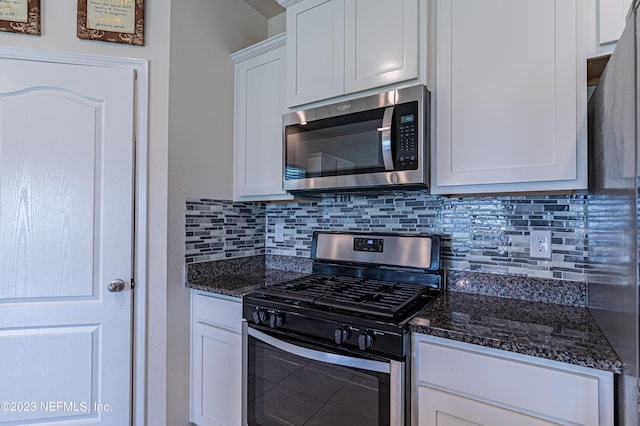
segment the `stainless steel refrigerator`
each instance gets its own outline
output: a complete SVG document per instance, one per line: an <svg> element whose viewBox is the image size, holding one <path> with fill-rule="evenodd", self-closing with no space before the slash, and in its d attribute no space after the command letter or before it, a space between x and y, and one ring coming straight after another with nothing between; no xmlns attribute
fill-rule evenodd
<svg viewBox="0 0 640 426"><path fill-rule="evenodd" d="M626 27L589 101L589 123L590 187L587 206L588 226L588 262L593 272L587 274L589 307L592 314L623 362L623 374L616 378L616 423L620 425L638 425L640 408L638 395L640 391L638 379L639 335L639 312L638 294L640 250L640 240L638 234L640 195L640 170L638 156L639 100L639 78L638 46L640 42L638 12L639 0L635 0L629 13Z"/></svg>

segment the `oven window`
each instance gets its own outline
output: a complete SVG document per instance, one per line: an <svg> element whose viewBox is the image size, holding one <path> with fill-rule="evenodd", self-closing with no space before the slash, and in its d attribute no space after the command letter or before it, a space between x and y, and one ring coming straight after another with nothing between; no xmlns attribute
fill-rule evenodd
<svg viewBox="0 0 640 426"><path fill-rule="evenodd" d="M280 425L294 425L369 426L388 425L390 417L390 395L389 374L367 371L355 368L334 365L305 358L280 350L249 335L248 340L248 363L247 416L248 424L253 426Z"/></svg>

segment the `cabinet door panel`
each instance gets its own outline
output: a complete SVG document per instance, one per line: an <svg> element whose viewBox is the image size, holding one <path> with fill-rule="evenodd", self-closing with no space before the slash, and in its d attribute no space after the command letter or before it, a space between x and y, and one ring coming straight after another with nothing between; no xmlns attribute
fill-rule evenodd
<svg viewBox="0 0 640 426"><path fill-rule="evenodd" d="M345 30L345 91L349 93L410 79L418 78L418 62L419 58L418 43L418 0L391 1L387 0L347 0L345 6L345 20L347 24Z"/></svg>
<svg viewBox="0 0 640 426"><path fill-rule="evenodd" d="M280 81L283 71L282 61L278 49L242 64L239 68L245 83L239 87L238 96L240 102L237 106L238 115L243 118L237 121L238 160L241 165L235 177L239 180L238 192L240 196L279 194L285 193L282 189L282 155L281 126L283 107Z"/></svg>
<svg viewBox="0 0 640 426"><path fill-rule="evenodd" d="M418 397L419 411L418 426L451 426L510 425L531 426L552 425L557 424L495 406L427 387L420 386Z"/></svg>
<svg viewBox="0 0 640 426"><path fill-rule="evenodd" d="M242 416L242 367L241 300L224 296L205 294L201 292L191 291L191 359L190 396L191 410L190 421L201 426L240 425Z"/></svg>
<svg viewBox="0 0 640 426"><path fill-rule="evenodd" d="M241 355L242 339L241 334L220 329L216 327L195 322L193 326L193 347L194 355L193 376L198 392L194 393L194 421L201 426L212 425L237 425L241 424L242 402L242 374Z"/></svg>
<svg viewBox="0 0 640 426"><path fill-rule="evenodd" d="M598 38L597 42L599 47L607 44L614 43L619 39L625 26L625 21L626 15L629 10L631 4L631 0L598 0L597 36Z"/></svg>
<svg viewBox="0 0 640 426"><path fill-rule="evenodd" d="M541 0L534 2L506 0L447 0L437 2L436 145L436 186L441 187L463 185L513 184L539 182L537 189L561 189L544 184L561 182L569 189L575 189L586 184L586 174L579 170L582 161L586 162L586 150L578 149L578 145L586 142L585 135L579 133L587 117L581 102L586 103L586 87L578 69L578 39L576 1ZM477 192L487 190L480 187Z"/></svg>
<svg viewBox="0 0 640 426"><path fill-rule="evenodd" d="M282 189L283 154L282 143L282 115L285 110L285 57L286 53L285 34L276 36L237 52L232 55L235 64L235 107L234 140L234 201L243 201L283 200L293 198Z"/></svg>
<svg viewBox="0 0 640 426"><path fill-rule="evenodd" d="M344 59L344 0L305 0L288 8L286 13L288 70L288 105L292 106L339 95L343 93Z"/></svg>

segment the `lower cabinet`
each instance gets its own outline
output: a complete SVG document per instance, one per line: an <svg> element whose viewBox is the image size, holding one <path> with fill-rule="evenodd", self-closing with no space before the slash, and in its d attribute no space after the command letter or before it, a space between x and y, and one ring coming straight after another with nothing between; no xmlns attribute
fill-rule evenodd
<svg viewBox="0 0 640 426"><path fill-rule="evenodd" d="M469 398L442 391L426 386L420 386L418 397L420 404L420 409L418 421L418 425L462 426L481 425L520 425L524 426L535 425L553 425L558 423L545 421L541 419Z"/></svg>
<svg viewBox="0 0 640 426"><path fill-rule="evenodd" d="M242 320L241 299L192 291L191 300L191 421L200 426L236 426L241 424L242 402L242 345L241 324Z"/></svg>
<svg viewBox="0 0 640 426"><path fill-rule="evenodd" d="M584 425L613 425L613 373L513 353L414 333L412 340L413 346L413 423L420 426L489 425L552 425L561 424Z"/></svg>

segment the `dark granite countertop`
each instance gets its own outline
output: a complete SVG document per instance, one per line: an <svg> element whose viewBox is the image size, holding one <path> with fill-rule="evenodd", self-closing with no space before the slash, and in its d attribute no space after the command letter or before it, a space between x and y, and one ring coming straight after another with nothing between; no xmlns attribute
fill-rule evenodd
<svg viewBox="0 0 640 426"><path fill-rule="evenodd" d="M452 291L448 291L432 304L416 315L410 323L410 331L454 340L567 363L618 373L622 371L622 364L590 314L587 308L534 301L520 300Z"/></svg>
<svg viewBox="0 0 640 426"><path fill-rule="evenodd" d="M216 261L188 264L185 273L185 286L191 289L237 297L241 297L258 288L298 278L311 273L311 260L306 258L274 255L258 255L249 257L226 259Z"/></svg>
<svg viewBox="0 0 640 426"><path fill-rule="evenodd" d="M448 291L429 306L417 314L410 323L410 331L552 360L619 373L622 369L622 364L587 309L584 284L466 272L451 272L448 277ZM311 259L272 255L255 256L192 264L187 265L185 273L186 288L236 297L241 297L261 287L298 278L311 273ZM514 298L499 297L506 291Z"/></svg>
<svg viewBox="0 0 640 426"><path fill-rule="evenodd" d="M263 269L250 272L221 275L206 279L198 280L190 280L185 283L188 288L236 297L241 297L256 289L273 284L294 279L309 273L296 272L274 269Z"/></svg>

